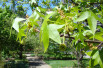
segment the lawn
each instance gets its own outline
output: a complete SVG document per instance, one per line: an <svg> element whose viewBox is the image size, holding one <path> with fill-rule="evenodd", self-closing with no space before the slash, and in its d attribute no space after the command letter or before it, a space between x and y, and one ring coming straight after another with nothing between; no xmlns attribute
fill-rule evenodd
<svg viewBox="0 0 103 68"><path fill-rule="evenodd" d="M53 68L78 68L76 67L77 65L77 60L44 60L45 62ZM87 68L88 65L89 67L89 59L83 59L83 63L82 61L83 65L82 64L83 67L81 68ZM97 66L93 67L94 68L101 68L100 65L95 65Z"/></svg>
<svg viewBox="0 0 103 68"><path fill-rule="evenodd" d="M45 62L51 66L53 67L51 68L61 68L68 67L69 68L75 66L76 63L77 65L77 61L75 60L44 60ZM84 66L87 66L89 62L88 60L84 60L82 61L86 64ZM84 67L84 68L85 68L86 67Z"/></svg>

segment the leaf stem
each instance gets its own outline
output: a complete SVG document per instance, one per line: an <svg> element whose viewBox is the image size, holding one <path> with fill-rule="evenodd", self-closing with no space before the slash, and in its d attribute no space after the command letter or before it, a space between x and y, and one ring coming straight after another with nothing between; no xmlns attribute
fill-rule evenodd
<svg viewBox="0 0 103 68"><path fill-rule="evenodd" d="M65 42L65 35L67 23L66 19L65 21L66 22L65 25L64 33L63 40L63 45Z"/></svg>
<svg viewBox="0 0 103 68"><path fill-rule="evenodd" d="M27 30L25 38L27 38L28 28L27 29Z"/></svg>

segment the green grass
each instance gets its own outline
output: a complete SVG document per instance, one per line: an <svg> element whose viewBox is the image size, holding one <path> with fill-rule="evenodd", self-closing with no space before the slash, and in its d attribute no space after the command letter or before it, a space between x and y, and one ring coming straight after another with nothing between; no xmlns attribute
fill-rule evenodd
<svg viewBox="0 0 103 68"><path fill-rule="evenodd" d="M77 61L75 60L45 60L45 62L51 66L53 67L51 68L55 68L66 67L71 67L75 64L73 63L77 63Z"/></svg>
<svg viewBox="0 0 103 68"><path fill-rule="evenodd" d="M76 63L77 65L77 61L75 60L43 60L53 68L62 68L60 67L64 68L62 67L68 67L69 68L75 66ZM83 60L84 65L83 66L88 66L89 61L87 60ZM86 67L82 67L84 68Z"/></svg>

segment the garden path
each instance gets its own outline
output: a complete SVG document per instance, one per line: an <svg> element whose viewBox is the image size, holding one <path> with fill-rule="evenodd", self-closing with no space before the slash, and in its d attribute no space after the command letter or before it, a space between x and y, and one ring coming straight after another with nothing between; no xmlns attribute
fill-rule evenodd
<svg viewBox="0 0 103 68"><path fill-rule="evenodd" d="M26 55L29 62L30 67L28 68L50 68L52 67L47 64L41 59L37 57L31 57L30 54L28 54Z"/></svg>

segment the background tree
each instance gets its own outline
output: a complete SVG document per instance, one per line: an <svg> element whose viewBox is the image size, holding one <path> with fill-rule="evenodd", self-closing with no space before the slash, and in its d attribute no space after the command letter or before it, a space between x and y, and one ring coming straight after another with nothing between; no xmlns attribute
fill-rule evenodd
<svg viewBox="0 0 103 68"><path fill-rule="evenodd" d="M0 42L1 40L0 45L1 47L0 48L3 48L1 50L3 53L3 55L5 58L11 55L11 52L13 54L14 52L14 54L18 53L20 57L20 53L17 52L21 51L19 50L23 48L19 48L21 47L19 45L21 44L17 41L16 40L17 36L15 31L10 32L12 31L10 31L11 29L12 24L13 20L16 16L23 17L27 16L26 15L26 12L24 8L22 8L24 7L20 5L23 5L16 2L18 1L10 0L12 1L8 0L10 1L5 0L7 1L3 0L5 1L2 0L0 4L5 6L2 7L1 5L0 10ZM11 1L12 4L10 4ZM10 35L11 32L11 37Z"/></svg>

